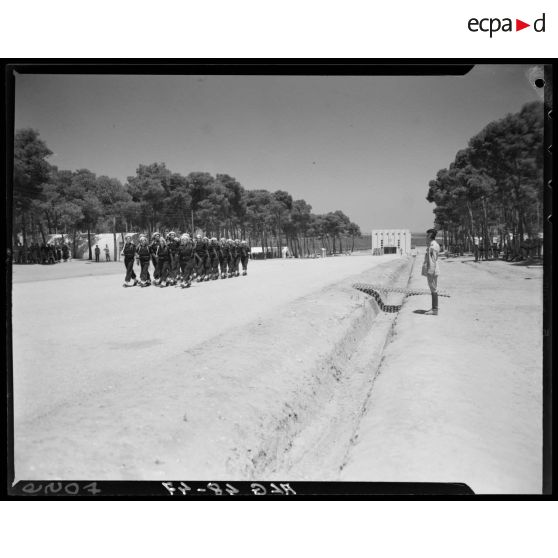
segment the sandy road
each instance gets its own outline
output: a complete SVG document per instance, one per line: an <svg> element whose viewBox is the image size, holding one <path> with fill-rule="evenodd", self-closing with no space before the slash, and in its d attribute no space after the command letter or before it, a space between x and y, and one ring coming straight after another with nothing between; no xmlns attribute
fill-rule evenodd
<svg viewBox="0 0 558 558"><path fill-rule="evenodd" d="M351 481L376 480L402 482L466 482L476 493L541 493L542 486L542 268L518 266L499 261L477 263L466 257L442 260L439 287L451 292L451 298L440 298L440 315L436 317L422 315L416 311L430 308L430 296L414 296L407 299L397 318L393 339L386 349L383 362L359 430L359 441L351 451L340 480ZM425 280L420 275L420 267L416 265L410 286L424 288Z"/></svg>
<svg viewBox="0 0 558 558"><path fill-rule="evenodd" d="M117 264L98 265L104 274L90 276L82 274L75 264L67 264L74 277L58 279L47 274L64 272L64 264L48 269L38 268L42 281L29 281L30 266L15 277L13 291L14 408L17 456L20 470L29 475L36 469L60 479L62 469L29 454L40 442L50 455L63 446L66 452L79 451L85 435L101 450L109 438L113 437L119 423L129 421L133 428L149 425L161 419L157 413L175 397L172 391L173 378L182 377L181 361L185 369L196 365L196 354L203 362L205 378L211 378L212 373L227 374L234 368L235 356L244 350L242 331L249 324L272 324L264 343L274 346L273 316L293 301L379 265L395 260L396 256L375 257L354 255L318 260L276 260L251 262L248 276L193 285L191 289L168 288L122 289L122 277L108 271L113 268L118 274ZM136 431L132 437L124 430L120 438L127 441L114 459L130 462L129 455L140 441ZM220 347L220 337L235 331L237 346ZM142 477L141 471L131 470L121 478ZM92 423L75 433L74 425L88 420ZM157 400L156 385L170 391ZM208 384L202 393L209 394L220 386ZM94 405L97 416L95 424L88 410ZM119 414L124 405L130 406L126 418ZM104 472L92 467L92 479ZM218 414L219 401L211 402ZM265 368L265 353L261 353L262 365ZM190 390L191 384L184 384L181 389Z"/></svg>

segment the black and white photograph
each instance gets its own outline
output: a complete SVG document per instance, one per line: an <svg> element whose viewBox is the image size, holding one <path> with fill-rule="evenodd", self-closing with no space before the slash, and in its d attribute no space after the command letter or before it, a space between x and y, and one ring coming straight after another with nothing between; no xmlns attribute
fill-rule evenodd
<svg viewBox="0 0 558 558"><path fill-rule="evenodd" d="M13 174L10 203L11 396L13 401L13 481L157 481L165 494L185 495L189 482L205 483L209 494L234 494L236 481L296 493L296 483L461 483L476 495L543 495L543 336L545 252L548 248L544 194L545 67L539 64L481 64L445 74L339 75L334 72L257 73L195 73L99 72L14 71Z"/></svg>

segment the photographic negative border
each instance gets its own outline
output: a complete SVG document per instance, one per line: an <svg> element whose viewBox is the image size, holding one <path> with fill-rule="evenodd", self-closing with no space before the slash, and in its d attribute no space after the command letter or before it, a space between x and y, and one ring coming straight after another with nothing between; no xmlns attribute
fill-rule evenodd
<svg viewBox="0 0 558 558"><path fill-rule="evenodd" d="M6 494L9 498L24 499L176 499L180 496L184 499L336 499L452 499L456 497L486 499L553 499L552 458L553 435L552 344L552 194L553 130L555 123L552 113L554 102L553 75L555 61L547 59L476 59L472 60L422 59L338 59L332 60L298 59L294 60L228 59L95 60L61 59L40 60L16 59L2 62L4 107L3 121L5 143L6 213L6 330L6 400L7 404L6 459L7 468ZM213 75L378 76L464 75L476 64L519 64L543 64L545 77L544 106L545 115L544 202L543 342L543 493L539 495L475 495L467 486L459 483L373 483L303 482L242 482L215 480L191 482L184 480L160 482L156 481L70 481L56 482L36 480L23 480L14 485L13 372L11 319L11 249L13 153L15 90L14 73L174 75L201 74Z"/></svg>

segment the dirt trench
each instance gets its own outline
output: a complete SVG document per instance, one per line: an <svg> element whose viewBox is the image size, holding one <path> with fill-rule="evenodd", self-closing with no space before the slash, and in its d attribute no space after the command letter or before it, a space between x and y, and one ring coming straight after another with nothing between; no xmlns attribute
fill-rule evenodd
<svg viewBox="0 0 558 558"><path fill-rule="evenodd" d="M301 382L290 399L285 401L278 412L263 416L260 425L260 442L256 450L250 447L249 460L243 459L238 447L227 461L227 469L244 478L277 480L281 479L317 481L332 481L338 478L351 447L355 443L360 420L367 411L367 405L381 362L384 348L391 337L397 314L381 312L374 298L352 290L351 283L345 282L327 288L298 302L298 307L309 308L318 304L328 306L328 299L336 299L337 306L347 299L359 303L342 317L343 327L336 330L337 338L326 352L316 351L315 357L300 373ZM361 274L359 278L394 287L407 287L414 260L410 258ZM405 295L398 293L386 293L384 301L389 304L401 304Z"/></svg>

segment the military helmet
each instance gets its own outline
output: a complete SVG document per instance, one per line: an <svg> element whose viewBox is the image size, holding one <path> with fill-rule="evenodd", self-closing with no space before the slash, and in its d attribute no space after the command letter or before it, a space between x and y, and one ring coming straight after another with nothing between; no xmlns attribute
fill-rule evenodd
<svg viewBox="0 0 558 558"><path fill-rule="evenodd" d="M219 240L222 242L226 242L228 240L224 237L223 237Z"/></svg>
<svg viewBox="0 0 558 558"><path fill-rule="evenodd" d="M247 241L246 240L242 240L241 243L242 244L247 244Z"/></svg>
<svg viewBox="0 0 558 558"><path fill-rule="evenodd" d="M132 235L130 234L126 234L124 238L127 239L131 239L132 237Z"/></svg>
<svg viewBox="0 0 558 558"><path fill-rule="evenodd" d="M158 232L154 232L153 234L152 232L152 237L158 236L161 237L161 234Z"/></svg>
<svg viewBox="0 0 558 558"><path fill-rule="evenodd" d="M170 231L167 233L167 237L170 237L172 234L172 236L176 236L176 233L174 231Z"/></svg>
<svg viewBox="0 0 558 558"><path fill-rule="evenodd" d="M201 240L202 238L201 234L197 234L196 237L197 240Z"/></svg>

